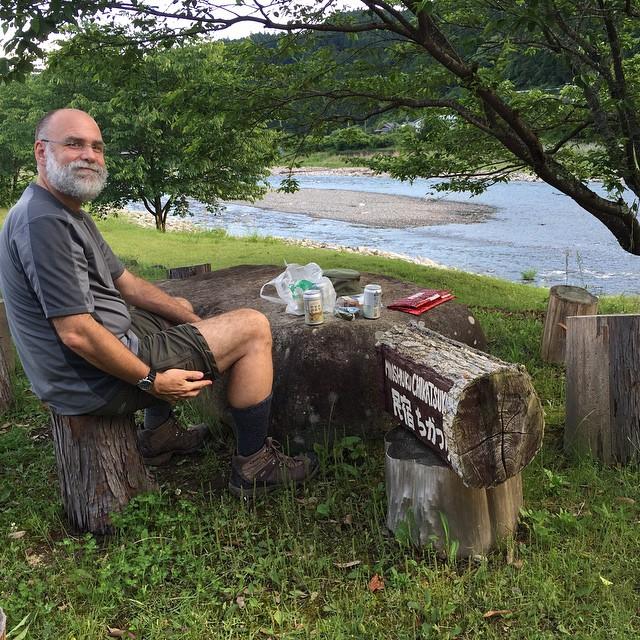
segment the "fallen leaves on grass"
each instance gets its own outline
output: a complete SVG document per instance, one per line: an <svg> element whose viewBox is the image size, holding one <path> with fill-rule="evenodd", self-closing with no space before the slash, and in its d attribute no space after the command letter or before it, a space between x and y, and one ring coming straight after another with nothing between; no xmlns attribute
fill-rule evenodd
<svg viewBox="0 0 640 640"><path fill-rule="evenodd" d="M368 586L369 590L373 593L384 590L385 587L383 578L377 574L374 575L369 582Z"/></svg>
<svg viewBox="0 0 640 640"><path fill-rule="evenodd" d="M126 638L132 640L136 638L136 636L133 632L115 627L107 627L107 636L113 638Z"/></svg>
<svg viewBox="0 0 640 640"><path fill-rule="evenodd" d="M343 562L345 563L335 562L334 564L337 568L344 569L351 568L357 566L361 564L361 560L352 560L354 561Z"/></svg>
<svg viewBox="0 0 640 640"><path fill-rule="evenodd" d="M512 610L489 610L483 614L483 618L486 619L490 619L496 617L500 617L513 613Z"/></svg>
<svg viewBox="0 0 640 640"><path fill-rule="evenodd" d="M26 531L13 531L8 534L8 538L16 540L23 538L26 534Z"/></svg>

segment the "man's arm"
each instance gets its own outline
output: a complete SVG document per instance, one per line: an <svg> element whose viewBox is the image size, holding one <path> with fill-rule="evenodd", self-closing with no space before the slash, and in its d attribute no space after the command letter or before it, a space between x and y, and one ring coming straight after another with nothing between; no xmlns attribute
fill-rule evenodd
<svg viewBox="0 0 640 640"><path fill-rule="evenodd" d="M201 318L194 313L188 310L173 297L169 295L156 286L143 279L136 276L126 269L114 282L124 300L129 304L156 314L175 324L198 322Z"/></svg>
<svg viewBox="0 0 640 640"><path fill-rule="evenodd" d="M134 384L149 373L150 368L127 348L110 332L97 322L87 313L52 318L53 325L63 343L70 349L101 370L130 383ZM179 369L171 369L157 374L151 393L157 397L170 402L197 396L201 389L213 383L209 380L202 380L203 373L198 371L190 371Z"/></svg>

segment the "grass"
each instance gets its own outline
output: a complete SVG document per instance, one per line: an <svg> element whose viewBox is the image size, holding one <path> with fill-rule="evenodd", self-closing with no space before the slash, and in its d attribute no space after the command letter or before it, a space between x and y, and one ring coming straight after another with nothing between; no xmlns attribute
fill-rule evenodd
<svg viewBox="0 0 640 640"><path fill-rule="evenodd" d="M342 152L334 151L319 151L306 154L296 159L296 164L302 167L320 167L330 169L358 166L358 158L370 157L379 153L387 154L393 152L388 148L383 149L362 151L346 151Z"/></svg>
<svg viewBox="0 0 640 640"><path fill-rule="evenodd" d="M631 638L640 635L640 501L638 467L612 468L566 459L561 447L564 412L564 374L562 368L542 363L538 355L547 290L448 270L431 269L399 261L308 249L264 239L232 239L221 233L174 233L163 235L111 219L100 224L111 246L140 274L159 277L166 267L210 261L214 269L240 263L318 262L324 267L341 266L384 273L428 286L452 288L460 301L471 305L487 336L492 354L527 366L546 410L546 431L543 449L524 473L525 506L517 536L478 562L448 562L427 549L416 549L386 532L383 452L380 437L364 442L352 437L320 448L322 467L319 480L298 493L285 491L244 505L221 488L228 469L233 440L224 434L206 454L160 472L161 492L136 499L116 518L117 534L107 539L69 534L62 514L47 417L20 374L15 379L16 404L0 418L0 604L5 611L14 637L42 640L107 638L107 627L118 628L144 640L230 638L414 639L419 638ZM602 312L638 312L637 299L619 297L602 299ZM384 590L372 593L367 585L376 573L384 579Z"/></svg>

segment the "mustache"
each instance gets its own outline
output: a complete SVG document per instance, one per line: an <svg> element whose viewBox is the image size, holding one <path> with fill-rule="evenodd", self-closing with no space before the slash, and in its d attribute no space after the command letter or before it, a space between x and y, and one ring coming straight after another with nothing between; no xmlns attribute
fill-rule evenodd
<svg viewBox="0 0 640 640"><path fill-rule="evenodd" d="M81 169L88 169L93 171L101 177L106 177L108 174L107 169L96 162L92 162L84 160L76 160L67 164L67 167L72 170Z"/></svg>

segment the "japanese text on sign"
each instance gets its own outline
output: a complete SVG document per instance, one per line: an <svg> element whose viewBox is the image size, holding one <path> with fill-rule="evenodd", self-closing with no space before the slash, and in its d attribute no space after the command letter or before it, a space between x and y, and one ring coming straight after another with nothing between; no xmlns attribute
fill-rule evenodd
<svg viewBox="0 0 640 640"><path fill-rule="evenodd" d="M453 383L427 367L414 363L394 352L383 349L385 404L387 411L397 418L421 440L440 453L442 457L450 461L446 437L442 428L443 418L449 398L448 393Z"/></svg>

